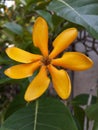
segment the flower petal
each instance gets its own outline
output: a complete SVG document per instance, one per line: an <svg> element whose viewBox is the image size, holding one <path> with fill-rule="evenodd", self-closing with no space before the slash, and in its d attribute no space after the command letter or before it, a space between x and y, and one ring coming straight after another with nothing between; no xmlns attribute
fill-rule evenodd
<svg viewBox="0 0 98 130"><path fill-rule="evenodd" d="M32 54L32 53L25 51L16 47L10 47L6 49L6 52L9 57L14 60L19 62L26 63L30 63L41 59L43 57L40 55Z"/></svg>
<svg viewBox="0 0 98 130"><path fill-rule="evenodd" d="M34 100L39 97L45 92L48 87L50 80L47 76L46 67L44 66L42 66L39 73L38 74L30 84L27 89L25 95L25 97L24 97L26 101L29 101Z"/></svg>
<svg viewBox="0 0 98 130"><path fill-rule="evenodd" d="M48 68L50 73L52 77L53 85L58 95L63 99L65 99L69 97L71 90L71 85L69 77L66 71L62 70L58 70L54 67L51 65L49 65Z"/></svg>
<svg viewBox="0 0 98 130"><path fill-rule="evenodd" d="M31 76L36 69L42 64L40 63L42 62L38 61L37 62L25 64L21 64L13 66L9 68L4 71L5 75L6 75L11 78L15 79L19 79L24 78Z"/></svg>
<svg viewBox="0 0 98 130"><path fill-rule="evenodd" d="M93 64L93 62L90 58L79 52L68 52L64 53L65 54L61 57L63 58L53 59L52 62L53 66L54 65L63 67L68 69L75 70L80 70L78 71L83 70L85 70L91 68Z"/></svg>
<svg viewBox="0 0 98 130"><path fill-rule="evenodd" d="M70 28L63 31L63 32L59 34L55 40L54 39L53 46L54 48L52 52L51 52L49 57L52 58L56 57L56 56L70 45L76 38L78 33L76 28Z"/></svg>
<svg viewBox="0 0 98 130"><path fill-rule="evenodd" d="M34 25L33 30L33 41L35 46L38 47L44 56L48 56L48 26L46 22L42 17L38 17Z"/></svg>

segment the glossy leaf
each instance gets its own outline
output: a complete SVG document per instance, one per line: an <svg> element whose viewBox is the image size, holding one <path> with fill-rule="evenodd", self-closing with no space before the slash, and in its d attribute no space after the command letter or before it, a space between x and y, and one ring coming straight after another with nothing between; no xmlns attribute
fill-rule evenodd
<svg viewBox="0 0 98 130"><path fill-rule="evenodd" d="M79 129L79 130L83 130L84 126L84 125L85 111L83 110L84 109L78 106L75 106L73 107L74 111L74 116L76 120L77 125Z"/></svg>
<svg viewBox="0 0 98 130"><path fill-rule="evenodd" d="M88 100L89 98L89 94L79 94L81 95L76 95L78 96L74 97L71 103L74 105L87 105ZM97 97L96 96L92 96L92 101L91 102L92 104L96 103L97 99Z"/></svg>
<svg viewBox="0 0 98 130"><path fill-rule="evenodd" d="M98 39L98 23L97 25L98 21L98 1L96 0L92 1L94 0L74 0L76 1L68 0L51 0L53 1L49 4L48 9L48 10L53 11L59 16L60 16L69 21L82 26L93 36Z"/></svg>
<svg viewBox="0 0 98 130"><path fill-rule="evenodd" d="M64 104L57 100L50 98L47 98L34 102L31 104L29 104L23 108L14 113L13 115L8 118L2 126L0 130L5 130L3 129L7 128L11 130L43 130L77 130L76 124L75 123L72 117L70 112L66 106ZM59 109L56 109L57 108Z"/></svg>
<svg viewBox="0 0 98 130"><path fill-rule="evenodd" d="M85 110L87 115L89 119L94 120L98 120L98 103L91 105L90 106L85 109L87 110Z"/></svg>
<svg viewBox="0 0 98 130"><path fill-rule="evenodd" d="M23 31L21 26L18 24L14 22L8 22L4 24L4 28L5 27L14 33L20 35L22 35Z"/></svg>

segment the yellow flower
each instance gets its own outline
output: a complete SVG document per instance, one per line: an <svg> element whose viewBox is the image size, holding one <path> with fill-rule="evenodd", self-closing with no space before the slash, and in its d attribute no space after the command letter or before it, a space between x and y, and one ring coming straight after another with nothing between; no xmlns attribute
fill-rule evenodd
<svg viewBox="0 0 98 130"><path fill-rule="evenodd" d="M39 68L40 68L39 72L35 78L34 78L30 84L27 89L24 97L26 101L30 101L35 99L39 97L45 92L48 87L50 82L50 78L48 76L48 72L51 75L54 88L58 95L63 99L65 99L69 97L71 90L71 84L70 79L66 71L62 69L57 69L56 66L58 66L62 67L66 69L77 70L85 70L90 68L93 64L92 60L83 54L79 52L65 52L61 58L57 58L55 57L59 54L71 44L76 38L78 33L76 28L70 28L66 30L65 30L57 36L57 37L53 42L53 47L52 53L51 51L49 55L48 48L48 27L46 22L42 17L38 17L34 25L33 30L33 36L32 34L34 46L38 47L40 50L42 54L43 55L38 55L30 53L16 47L11 47L6 49L6 52L9 57L14 60L22 63L23 64L16 65L9 68L4 72L5 74L6 75L11 78L18 79L25 78L33 75L34 71Z"/></svg>

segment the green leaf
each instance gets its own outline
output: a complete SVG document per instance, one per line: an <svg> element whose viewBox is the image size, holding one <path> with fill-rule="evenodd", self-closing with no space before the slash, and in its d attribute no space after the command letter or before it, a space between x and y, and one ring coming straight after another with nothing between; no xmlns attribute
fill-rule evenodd
<svg viewBox="0 0 98 130"><path fill-rule="evenodd" d="M73 99L71 102L73 105L87 105L89 97L89 94L81 94L79 95L78 95L74 98ZM92 96L91 104L92 104L96 103L97 99L97 97L96 96Z"/></svg>
<svg viewBox="0 0 98 130"><path fill-rule="evenodd" d="M77 130L77 129L76 125L68 108L61 102L55 99L51 98L43 98L45 99L36 100L38 101L31 103L33 104L29 104L23 108L19 110L12 115L5 121L0 130L7 128L11 130Z"/></svg>
<svg viewBox="0 0 98 130"><path fill-rule="evenodd" d="M10 130L12 129L4 128L0 128L0 130Z"/></svg>
<svg viewBox="0 0 98 130"><path fill-rule="evenodd" d="M47 10L54 11L58 16L62 17L67 20L74 23L82 26L94 37L98 39L98 0L74 0L76 1L72 0L52 0L52 1L47 8L49 9Z"/></svg>
<svg viewBox="0 0 98 130"><path fill-rule="evenodd" d="M89 119L94 120L98 120L98 103L91 105L88 107L87 107L85 111Z"/></svg>
<svg viewBox="0 0 98 130"><path fill-rule="evenodd" d="M93 128L93 130L98 130L98 121L97 119L94 123Z"/></svg>
<svg viewBox="0 0 98 130"><path fill-rule="evenodd" d="M10 63L10 60L9 60L2 56L0 56L0 66L2 64L6 64Z"/></svg>
<svg viewBox="0 0 98 130"><path fill-rule="evenodd" d="M76 120L76 122L78 126L79 130L83 130L84 126L84 121L85 113L83 109L84 108L82 108L78 106L75 106L73 107L74 111L74 116Z"/></svg>
<svg viewBox="0 0 98 130"><path fill-rule="evenodd" d="M14 33L20 35L22 35L23 31L21 26L18 24L14 22L6 22L8 23L4 24L4 28L5 27Z"/></svg>
<svg viewBox="0 0 98 130"><path fill-rule="evenodd" d="M12 81L12 79L10 78L8 78L4 77L6 78L1 78L0 80L0 84L4 84L10 81Z"/></svg>

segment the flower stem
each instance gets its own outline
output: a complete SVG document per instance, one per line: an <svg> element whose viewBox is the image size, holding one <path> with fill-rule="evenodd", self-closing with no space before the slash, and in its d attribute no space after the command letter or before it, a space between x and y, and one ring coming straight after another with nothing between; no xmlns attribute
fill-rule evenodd
<svg viewBox="0 0 98 130"><path fill-rule="evenodd" d="M37 119L38 111L39 104L38 100L36 100L35 109L35 113L34 126L34 130L36 130L37 123Z"/></svg>

